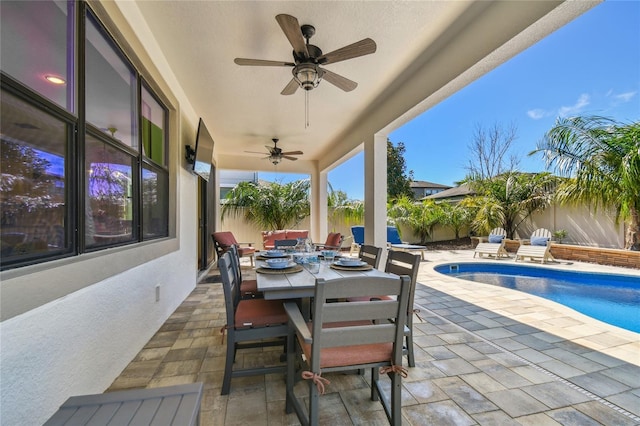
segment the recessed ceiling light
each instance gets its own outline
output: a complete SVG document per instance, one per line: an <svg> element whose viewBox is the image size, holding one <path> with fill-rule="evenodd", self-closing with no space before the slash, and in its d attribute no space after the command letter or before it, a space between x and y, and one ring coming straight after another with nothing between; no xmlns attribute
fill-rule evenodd
<svg viewBox="0 0 640 426"><path fill-rule="evenodd" d="M45 78L48 81L52 83L57 85L61 85L66 84L66 81L62 78L58 76L54 75L46 75Z"/></svg>

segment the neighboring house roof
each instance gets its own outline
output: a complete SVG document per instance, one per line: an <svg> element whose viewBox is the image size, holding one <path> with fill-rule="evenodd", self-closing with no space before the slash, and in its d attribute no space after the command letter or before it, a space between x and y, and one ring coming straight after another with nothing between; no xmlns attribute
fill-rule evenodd
<svg viewBox="0 0 640 426"><path fill-rule="evenodd" d="M435 183L424 181L414 181L410 182L410 187L413 188L440 188L447 189L451 188L451 186Z"/></svg>
<svg viewBox="0 0 640 426"><path fill-rule="evenodd" d="M463 198L467 196L475 195L475 191L470 188L468 184L462 184L462 185L448 189L444 191L424 197L426 199L442 199Z"/></svg>

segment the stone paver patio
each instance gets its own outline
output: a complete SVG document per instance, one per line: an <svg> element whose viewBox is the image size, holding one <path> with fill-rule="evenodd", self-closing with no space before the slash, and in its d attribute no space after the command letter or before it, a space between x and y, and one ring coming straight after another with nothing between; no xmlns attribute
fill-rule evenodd
<svg viewBox="0 0 640 426"><path fill-rule="evenodd" d="M640 335L599 322L553 302L512 290L450 278L432 271L436 263L472 261L471 250L427 251L427 260L421 264L415 303L420 318L414 318L416 366L403 381L403 418L406 425L596 425L640 425ZM162 386L200 381L206 383L201 412L201 425L299 425L297 418L284 412L284 381L281 374L232 379L231 395L220 396L225 354L220 330L225 321L222 288L213 273L197 287L115 381L109 390ZM369 400L368 375L326 375L331 382L321 400L320 423L336 425L367 424L388 424L381 405ZM279 363L280 348L239 351L236 362L251 365ZM560 261L548 267L564 269L621 272L640 276L640 271ZM297 384L300 394L306 394L306 382ZM507 259L489 262L514 262Z"/></svg>

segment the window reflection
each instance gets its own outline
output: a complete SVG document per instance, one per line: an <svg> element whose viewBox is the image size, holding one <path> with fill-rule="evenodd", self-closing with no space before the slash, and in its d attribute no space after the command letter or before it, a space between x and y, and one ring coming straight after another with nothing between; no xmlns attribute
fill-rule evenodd
<svg viewBox="0 0 640 426"><path fill-rule="evenodd" d="M165 115L164 107L159 103L143 85L142 88L141 111L142 115L142 147L144 155L160 165L166 165L165 150L165 133L164 129Z"/></svg>
<svg viewBox="0 0 640 426"><path fill-rule="evenodd" d="M142 176L142 196L143 234L143 238L154 238L168 236L167 224L168 226L167 209L168 201L166 198L168 192L167 188L168 184L165 173L161 174L143 167Z"/></svg>
<svg viewBox="0 0 640 426"><path fill-rule="evenodd" d="M73 41L75 36L75 1L10 1L2 0L0 4L0 35L2 54L2 70L21 82L69 111L74 112L74 94L75 54ZM56 84L47 79L47 76L60 78L64 83Z"/></svg>
<svg viewBox="0 0 640 426"><path fill-rule="evenodd" d="M65 189L65 150L68 125L2 91L2 111L0 151L0 191L1 209L0 230L1 256L4 262L46 253L65 250L68 246L65 236L64 221L66 200Z"/></svg>
<svg viewBox="0 0 640 426"><path fill-rule="evenodd" d="M89 122L119 142L136 149L138 148L136 117L137 113L136 76L130 64L123 59L110 40L106 38L98 24L89 15L87 19L86 33L86 91L85 95L86 105L86 117Z"/></svg>
<svg viewBox="0 0 640 426"><path fill-rule="evenodd" d="M126 154L91 136L87 136L86 166L87 178L85 215L86 221L85 242L88 247L113 244L132 240L134 236L133 228L132 169L132 158Z"/></svg>

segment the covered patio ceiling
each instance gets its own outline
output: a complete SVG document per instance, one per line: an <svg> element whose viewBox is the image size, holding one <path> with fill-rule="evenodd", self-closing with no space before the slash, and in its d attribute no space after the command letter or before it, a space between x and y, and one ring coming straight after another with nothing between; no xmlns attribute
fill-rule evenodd
<svg viewBox="0 0 640 426"><path fill-rule="evenodd" d="M278 166L278 172L308 173L312 170L328 170L361 150L363 141L377 133L388 133L452 94L595 5L599 1L339 1L157 1L137 0L136 4L196 113L204 119L215 141L214 157L219 168L274 171L274 166L261 155L244 153L248 151L264 152L274 136L280 139L279 146L286 151L299 150L305 152L298 161L283 161ZM301 89L289 97L279 94L292 77L291 68L238 66L233 62L236 57L292 62L292 48L274 17L279 14L288 14L297 18L300 24L312 24L317 30L310 42L327 53L365 38L371 38L378 44L376 53L324 66L330 70L358 83L356 90L345 92L325 81L308 93L309 127L305 129L305 91Z"/></svg>

